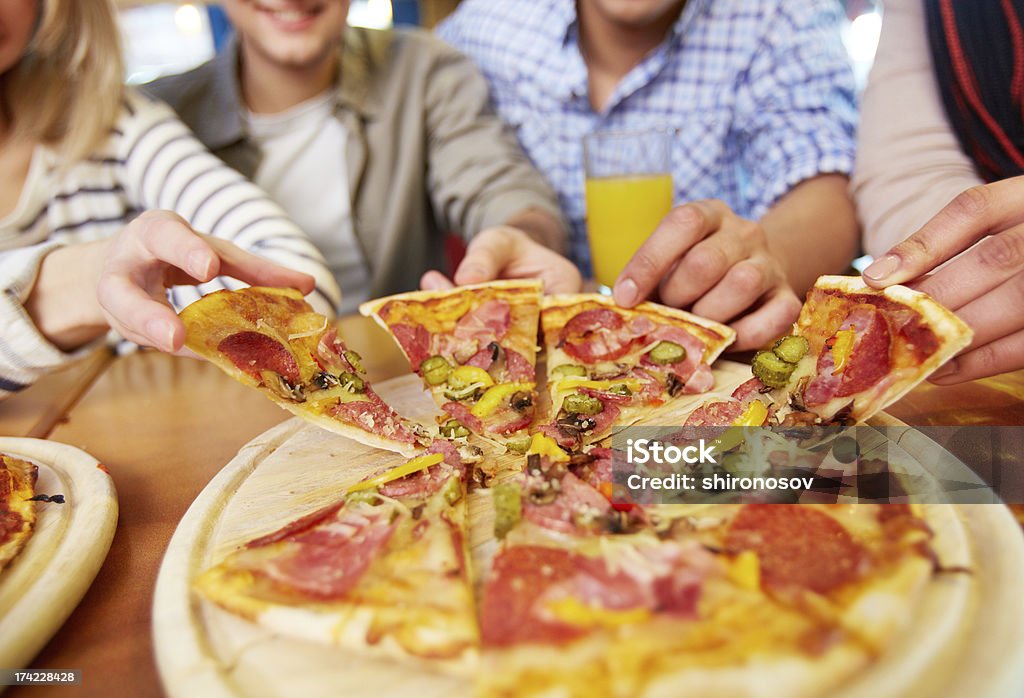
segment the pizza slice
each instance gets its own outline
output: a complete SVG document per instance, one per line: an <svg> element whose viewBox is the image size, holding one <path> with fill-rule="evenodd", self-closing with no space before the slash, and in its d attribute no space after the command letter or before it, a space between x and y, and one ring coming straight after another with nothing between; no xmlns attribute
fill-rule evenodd
<svg viewBox="0 0 1024 698"><path fill-rule="evenodd" d="M610 298L595 294L546 296L541 315L542 336L547 353L548 387L550 402L548 423L541 429L565 447L572 449L605 437L613 425L627 425L634 422L651 409L683 395L704 393L714 387L714 378L710 365L735 338L735 332L727 326L675 309L647 302L632 309L619 308Z"/></svg>
<svg viewBox="0 0 1024 698"><path fill-rule="evenodd" d="M389 657L429 660L432 667L458 671L470 667L477 657L478 633L466 545L466 469L453 443L438 439L424 455L370 477L350 488L340 501L249 542L193 581L197 594L227 610L284 635Z"/></svg>
<svg viewBox="0 0 1024 698"><path fill-rule="evenodd" d="M215 364L238 381L255 388L282 407L306 420L365 444L410 455L421 450L430 440L424 427L400 416L375 392L364 374L359 355L348 348L326 317L315 312L297 290L277 288L251 287L235 291L217 291L202 298L181 311L180 316L186 327L186 346Z"/></svg>
<svg viewBox="0 0 1024 698"><path fill-rule="evenodd" d="M37 466L9 455L0 454L0 573L17 556L31 536L36 518L35 503L32 499L38 470Z"/></svg>
<svg viewBox="0 0 1024 698"><path fill-rule="evenodd" d="M778 340L771 349L757 353L751 366L765 397L778 407L777 417L783 425L864 421L907 393L970 343L973 331L954 314L926 294L898 285L879 291L868 287L859 277L822 276L810 290L791 335Z"/></svg>
<svg viewBox="0 0 1024 698"><path fill-rule="evenodd" d="M392 335L438 405L449 417L440 428L443 437L460 437L472 432L523 451L528 443L527 429L532 422L536 403L537 326L542 285L539 280L495 282L454 288L449 290L404 293L367 302L360 307L361 314L373 318Z"/></svg>

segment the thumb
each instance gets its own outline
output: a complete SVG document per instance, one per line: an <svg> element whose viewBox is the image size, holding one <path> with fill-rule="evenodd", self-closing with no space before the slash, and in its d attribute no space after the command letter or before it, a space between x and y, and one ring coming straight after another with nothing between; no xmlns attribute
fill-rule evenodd
<svg viewBox="0 0 1024 698"><path fill-rule="evenodd" d="M496 231L496 234L480 234L470 242L465 256L455 273L453 278L456 284L463 285L486 282L500 278L501 273L511 259L513 246L510 239Z"/></svg>

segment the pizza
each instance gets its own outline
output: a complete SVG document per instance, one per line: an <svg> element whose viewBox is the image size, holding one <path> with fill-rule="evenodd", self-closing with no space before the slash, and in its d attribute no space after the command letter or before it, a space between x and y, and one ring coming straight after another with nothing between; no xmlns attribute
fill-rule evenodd
<svg viewBox="0 0 1024 698"><path fill-rule="evenodd" d="M326 317L315 312L298 291L278 288L249 287L234 291L218 291L205 296L182 310L180 316L186 328L186 347L211 361L238 381L256 388L274 402L301 418L365 444L410 455L422 450L431 439L424 427L400 416L374 391L363 370L360 356L348 348Z"/></svg>
<svg viewBox="0 0 1024 698"><path fill-rule="evenodd" d="M9 455L0 454L0 573L17 556L31 536L36 519L35 504L33 500L35 484L38 470L37 466Z"/></svg>
<svg viewBox="0 0 1024 698"><path fill-rule="evenodd" d="M536 384L537 330L542 286L540 281L503 281L436 291L422 291L394 295L365 303L359 308L362 314L375 319L395 339L410 363L447 417L440 428L442 436L462 437L471 432L523 451L528 443L527 430L533 420L536 403Z"/></svg>
<svg viewBox="0 0 1024 698"><path fill-rule="evenodd" d="M903 505L793 505L755 504L642 508L614 504L603 490L611 475L608 449L593 449L586 458L561 453L544 442L535 443L521 478L494 488L495 534L502 540L484 583L480 608L482 663L476 693L482 696L598 695L603 696L675 695L756 696L772 685L772 695L814 695L829 691L884 652L894 636L911 621L916 603L937 569L930 528L921 509Z"/></svg>
<svg viewBox="0 0 1024 698"><path fill-rule="evenodd" d="M683 311L647 302L632 309L620 308L609 298L595 294L552 295L545 298L541 315L541 329L547 359L549 408L547 424L541 430L569 449L575 448L606 436L612 425L629 425L651 410L682 395L703 393L714 387L714 378L710 365L735 338L735 332L730 328Z"/></svg>
<svg viewBox="0 0 1024 698"><path fill-rule="evenodd" d="M415 662L417 667L468 672L480 696L759 696L827 695L890 651L943 567L936 538L950 527L943 507L896 504L766 504L745 496L726 504L655 505L623 497L613 478L613 451L598 444L610 430L715 387L710 365L735 337L728 327L648 302L628 311L597 295L540 297L540 283L501 282L446 291L403 294L365 304L360 310L388 329L444 413L439 436L414 460L396 463L347 490L336 503L251 540L195 580L196 593L225 609L284 634ZM750 377L729 394L695 406L680 426L713 428L721 451L730 451L732 427L832 424L865 419L907 391L971 341L968 328L925 295L903 288L874 291L850 279L823 276L810 293L792 333L755 355ZM242 330L298 342L315 365L355 367L333 335L305 342L327 328L290 306L296 294L286 294L278 311L221 329L216 305L206 312L204 335L218 345ZM271 370L295 387L275 349L240 354L229 342L230 365L253 382ZM494 545L475 546L473 566L468 557L469 498L478 524L493 514ZM511 460L515 464L471 492L475 474ZM538 326L547 368L539 400L536 375ZM466 450L470 431L486 438L484 458ZM782 469L803 463L770 461ZM264 339L235 343L269 346Z"/></svg>
<svg viewBox="0 0 1024 698"><path fill-rule="evenodd" d="M453 444L439 439L423 455L383 471L349 488L341 500L249 542L194 580L195 591L213 603L283 635L340 646L370 654L431 661L433 665L456 671L472 664L479 643L466 546L466 467Z"/></svg>

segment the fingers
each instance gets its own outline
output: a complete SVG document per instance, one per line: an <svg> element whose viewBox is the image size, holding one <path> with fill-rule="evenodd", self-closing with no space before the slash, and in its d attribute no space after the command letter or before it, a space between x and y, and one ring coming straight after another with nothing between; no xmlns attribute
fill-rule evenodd
<svg viewBox="0 0 1024 698"><path fill-rule="evenodd" d="M729 217L719 229L686 252L676 267L669 271L660 286L660 296L663 303L677 307L687 307L722 281L738 263L747 258L756 247L757 224L737 217ZM759 297L760 291L741 306L740 311Z"/></svg>
<svg viewBox="0 0 1024 698"><path fill-rule="evenodd" d="M455 284L464 285L486 282L499 278L501 272L513 258L514 245L511 236L503 233L502 229L489 229L482 232L470 241L464 258L457 268L453 277Z"/></svg>
<svg viewBox="0 0 1024 698"><path fill-rule="evenodd" d="M125 253L141 262L156 259L184 271L191 277L199 281L208 281L216 276L220 267L220 260L217 254L206 241L189 226L180 216L168 211L145 212L129 224L123 234L127 241L135 241L140 249L133 249Z"/></svg>
<svg viewBox="0 0 1024 698"><path fill-rule="evenodd" d="M1021 272L991 291L964 305L956 310L956 314L974 330L973 347L979 347L1024 328L1024 318L1017 309L1024 307L1024 272Z"/></svg>
<svg viewBox="0 0 1024 698"><path fill-rule="evenodd" d="M633 307L651 294L672 266L686 251L720 227L723 218L729 210L721 201L697 201L674 208L662 221L628 262L616 281L613 293L616 303L624 307Z"/></svg>
<svg viewBox="0 0 1024 698"><path fill-rule="evenodd" d="M544 285L544 292L549 294L566 293L579 293L582 288L582 276L575 264L552 251L551 254L557 258L550 265L546 265L540 276Z"/></svg>
<svg viewBox="0 0 1024 698"><path fill-rule="evenodd" d="M454 284L445 275L438 271L434 270L430 270L421 276L420 285L421 290L446 290L454 287Z"/></svg>
<svg viewBox="0 0 1024 698"><path fill-rule="evenodd" d="M914 284L915 288L932 296L952 310L956 310L992 290L1024 269L1024 224L986 238L925 279Z"/></svg>
<svg viewBox="0 0 1024 698"><path fill-rule="evenodd" d="M703 317L721 322L727 322L737 316L757 302L769 288L770 275L763 267L762 260L746 260L730 268L721 280L693 306L692 312Z"/></svg>
<svg viewBox="0 0 1024 698"><path fill-rule="evenodd" d="M97 287L98 300L111 326L125 338L140 344L154 347L167 352L174 352L180 349L184 342L184 325L165 301L154 299L124 273L111 273L103 275Z"/></svg>
<svg viewBox="0 0 1024 698"><path fill-rule="evenodd" d="M793 292L787 288L781 288L772 292L761 307L730 325L737 333L736 342L728 348L730 352L745 351L760 348L781 335L788 334L801 309L801 302Z"/></svg>
<svg viewBox="0 0 1024 698"><path fill-rule="evenodd" d="M253 286L266 286L294 288L306 295L315 289L315 279L311 275L288 268L244 250L229 242L206 235L199 236L212 248L219 260L219 269L216 274L230 276Z"/></svg>
<svg viewBox="0 0 1024 698"><path fill-rule="evenodd" d="M863 272L867 284L879 288L911 280L941 264L969 247L986 235L1024 222L1024 209L1019 203L1024 193L1024 177L1015 177L990 184L971 188L961 193L918 231L877 260Z"/></svg>
<svg viewBox="0 0 1024 698"><path fill-rule="evenodd" d="M1024 329L964 353L949 362L929 378L931 382L941 385L949 385L995 375L1024 367Z"/></svg>

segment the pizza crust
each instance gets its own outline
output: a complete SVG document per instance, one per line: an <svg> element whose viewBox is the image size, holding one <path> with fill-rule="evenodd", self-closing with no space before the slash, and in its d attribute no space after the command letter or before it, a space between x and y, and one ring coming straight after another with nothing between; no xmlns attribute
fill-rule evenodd
<svg viewBox="0 0 1024 698"><path fill-rule="evenodd" d="M520 292L542 293L543 284L541 280L529 279L523 280L501 280L475 284L459 286L449 289L412 291L370 300L363 303L359 306L359 313L366 317L372 317L380 323L381 321L377 314L382 307L393 301L420 303L435 299L448 297L454 294L490 289L501 290L508 290Z"/></svg>

